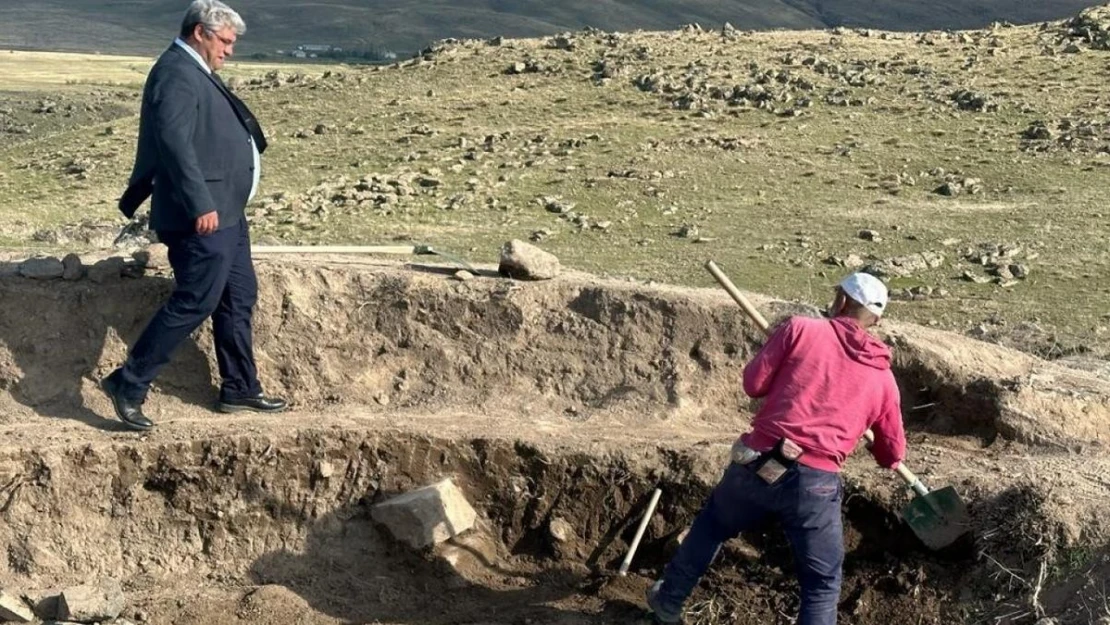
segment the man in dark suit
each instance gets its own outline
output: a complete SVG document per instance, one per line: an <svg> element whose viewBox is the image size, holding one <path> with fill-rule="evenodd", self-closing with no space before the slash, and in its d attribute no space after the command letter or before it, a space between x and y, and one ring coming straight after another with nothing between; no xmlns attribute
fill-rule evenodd
<svg viewBox="0 0 1110 625"><path fill-rule="evenodd" d="M245 206L258 189L261 154L267 145L262 130L245 105L226 88L215 72L222 68L246 26L238 14L219 0L195 0L186 11L179 36L154 64L144 87L136 161L129 185L118 206L129 219L146 198L152 196L150 226L166 244L177 287L132 348L125 364L102 380L101 386L112 399L117 416L132 429L149 430L154 424L141 410L150 385L177 347L210 316L213 321L216 352L222 382L217 409L224 413L245 410L275 412L285 408L284 400L263 395L253 357L251 319L257 296L257 282L252 263Z"/></svg>

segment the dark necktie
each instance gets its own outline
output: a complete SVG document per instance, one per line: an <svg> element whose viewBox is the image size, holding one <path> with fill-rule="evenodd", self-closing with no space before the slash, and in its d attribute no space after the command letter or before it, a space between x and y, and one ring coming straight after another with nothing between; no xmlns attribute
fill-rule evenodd
<svg viewBox="0 0 1110 625"><path fill-rule="evenodd" d="M263 153L268 145L261 127L257 120L246 105L234 94L228 89L218 75L214 71L210 75L223 94L227 97L237 115L252 137L260 155Z"/></svg>

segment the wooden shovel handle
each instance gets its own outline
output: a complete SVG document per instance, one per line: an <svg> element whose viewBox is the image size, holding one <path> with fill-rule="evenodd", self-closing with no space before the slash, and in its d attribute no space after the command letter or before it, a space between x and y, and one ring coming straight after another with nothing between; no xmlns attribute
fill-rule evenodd
<svg viewBox="0 0 1110 625"><path fill-rule="evenodd" d="M759 328L764 334L768 334L770 330L768 322L737 288L728 277L719 268L714 261L711 260L706 263L705 267L725 290L744 311Z"/></svg>
<svg viewBox="0 0 1110 625"><path fill-rule="evenodd" d="M894 470L916 494L923 496L927 495L930 491L913 472L908 469L903 463L899 463ZM863 436L869 449L874 443L874 435L869 428Z"/></svg>
<svg viewBox="0 0 1110 625"><path fill-rule="evenodd" d="M711 259L706 263L705 267L725 290L761 330L767 335L770 331L768 322ZM906 482L906 484L918 494L924 496L930 492L915 474L900 462L894 471ZM869 449L874 444L874 433L868 428L863 436Z"/></svg>

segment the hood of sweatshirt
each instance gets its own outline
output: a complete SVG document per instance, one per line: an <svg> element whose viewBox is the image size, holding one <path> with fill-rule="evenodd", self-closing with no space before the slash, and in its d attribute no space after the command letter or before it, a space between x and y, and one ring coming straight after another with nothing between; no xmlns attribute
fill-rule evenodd
<svg viewBox="0 0 1110 625"><path fill-rule="evenodd" d="M891 369L891 352L885 344L873 336L852 319L840 317L829 320L840 343L846 354L857 362L876 369L887 370Z"/></svg>

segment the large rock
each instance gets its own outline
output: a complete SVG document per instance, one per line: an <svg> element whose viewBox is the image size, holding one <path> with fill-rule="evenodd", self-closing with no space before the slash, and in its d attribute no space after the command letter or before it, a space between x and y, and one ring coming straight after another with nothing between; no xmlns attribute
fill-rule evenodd
<svg viewBox="0 0 1110 625"><path fill-rule="evenodd" d="M71 281L80 279L84 274L84 268L80 256L74 253L69 253L62 259L63 271L63 279Z"/></svg>
<svg viewBox="0 0 1110 625"><path fill-rule="evenodd" d="M33 612L20 598L0 590L0 621L9 622L17 622L24 623L33 621L35 617Z"/></svg>
<svg viewBox="0 0 1110 625"><path fill-rule="evenodd" d="M372 518L386 528L394 538L418 549L443 542L472 528L478 516L462 492L448 479L393 498L372 508Z"/></svg>
<svg viewBox="0 0 1110 625"><path fill-rule="evenodd" d="M88 275L89 279L98 284L112 281L119 279L126 263L124 259L120 257L110 257L97 262L88 269Z"/></svg>
<svg viewBox="0 0 1110 625"><path fill-rule="evenodd" d="M106 579L96 585L86 585L67 588L60 596L58 608L58 618L64 621L91 623L114 620L125 608L125 599L119 582L113 579Z"/></svg>
<svg viewBox="0 0 1110 625"><path fill-rule="evenodd" d="M20 265L20 274L26 278L46 280L60 278L64 275L64 266L61 260L54 257L47 257L45 258L34 258L28 259Z"/></svg>
<svg viewBox="0 0 1110 625"><path fill-rule="evenodd" d="M562 269L557 257L537 247L519 240L512 240L504 245L501 252L499 271L502 275L521 280L542 280L556 278Z"/></svg>

